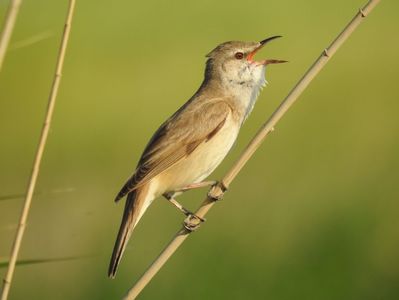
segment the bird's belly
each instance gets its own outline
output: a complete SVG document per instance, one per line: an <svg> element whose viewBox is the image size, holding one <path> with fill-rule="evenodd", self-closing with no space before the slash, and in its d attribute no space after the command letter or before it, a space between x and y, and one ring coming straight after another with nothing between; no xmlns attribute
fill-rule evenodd
<svg viewBox="0 0 399 300"><path fill-rule="evenodd" d="M226 156L233 145L237 137L239 129L239 126L229 118L228 118L220 131L209 140L201 144L190 154L184 159L161 174L159 176L158 182L163 182L160 186L159 194L161 194L181 188L194 183L200 182L213 172Z"/></svg>

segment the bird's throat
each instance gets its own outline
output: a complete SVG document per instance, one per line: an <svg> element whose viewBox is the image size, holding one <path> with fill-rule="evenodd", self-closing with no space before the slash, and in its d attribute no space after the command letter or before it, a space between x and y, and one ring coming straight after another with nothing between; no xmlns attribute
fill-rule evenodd
<svg viewBox="0 0 399 300"><path fill-rule="evenodd" d="M241 108L243 116L242 115L243 123L249 115L253 109L260 92L267 83L265 76L265 67L260 67L252 75L249 79L240 78L236 79L228 79L223 82L224 89L234 97L236 101L238 106Z"/></svg>

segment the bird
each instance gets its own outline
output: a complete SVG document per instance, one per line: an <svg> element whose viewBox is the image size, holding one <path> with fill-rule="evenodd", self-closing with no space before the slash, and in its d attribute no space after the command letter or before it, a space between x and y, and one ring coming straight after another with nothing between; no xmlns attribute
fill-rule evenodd
<svg viewBox="0 0 399 300"><path fill-rule="evenodd" d="M282 36L277 35L264 39L259 42L227 41L219 45L206 55L206 62L204 79L199 88L190 99L162 124L149 141L142 154L135 171L116 196L115 203L127 196L121 223L108 269L108 276L114 279L120 261L133 230L153 200L163 195L186 215L196 216L183 207L175 200L176 196L187 190L215 184L215 181L202 181L211 174L227 155L236 141L240 128L251 112L262 88L266 85L265 70L268 65L287 62L285 60L267 59L258 61L254 59L254 55L269 42Z"/></svg>

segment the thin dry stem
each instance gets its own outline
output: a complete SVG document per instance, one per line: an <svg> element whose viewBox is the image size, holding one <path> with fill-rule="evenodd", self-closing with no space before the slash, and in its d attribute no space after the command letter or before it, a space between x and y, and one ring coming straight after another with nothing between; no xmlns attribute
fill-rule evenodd
<svg viewBox="0 0 399 300"><path fill-rule="evenodd" d="M62 71L65 54L70 32L72 19L75 5L75 0L70 0L68 11L64 27L61 43L59 50L56 68L52 86L50 92L47 110L35 158L33 164L32 172L30 178L23 208L21 214L20 219L12 249L9 263L6 275L4 279L2 292L1 295L1 300L7 300L13 276L18 255L21 245L33 196L39 172L41 161L45 147L51 122L56 99L61 78L61 71Z"/></svg>
<svg viewBox="0 0 399 300"><path fill-rule="evenodd" d="M7 13L4 24L3 29L0 36L0 72L1 70L4 59L9 43L14 27L19 10L22 0L11 0Z"/></svg>
<svg viewBox="0 0 399 300"><path fill-rule="evenodd" d="M202 219L215 203L213 197L219 197L223 196L225 188L227 188L264 140L269 133L273 131L276 124L294 103L300 95L338 49L352 33L360 23L364 17L368 15L381 0L370 0L356 15L332 43L329 47L324 50L320 56L308 70L268 120L259 130L230 170L221 181L219 185L215 186L195 214ZM171 241L135 284L128 292L123 300L130 300L135 299L165 263L190 234L191 232L183 226Z"/></svg>

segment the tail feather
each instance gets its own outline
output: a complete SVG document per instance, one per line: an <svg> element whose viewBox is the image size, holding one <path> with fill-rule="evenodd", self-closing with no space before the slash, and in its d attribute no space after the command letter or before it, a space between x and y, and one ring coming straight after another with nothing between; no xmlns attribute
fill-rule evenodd
<svg viewBox="0 0 399 300"><path fill-rule="evenodd" d="M120 227L114 247L108 271L108 275L110 278L114 278L116 274L118 266L129 239L134 228L138 222L144 212L152 200L148 194L148 186L144 185L138 189L133 191L128 194Z"/></svg>

